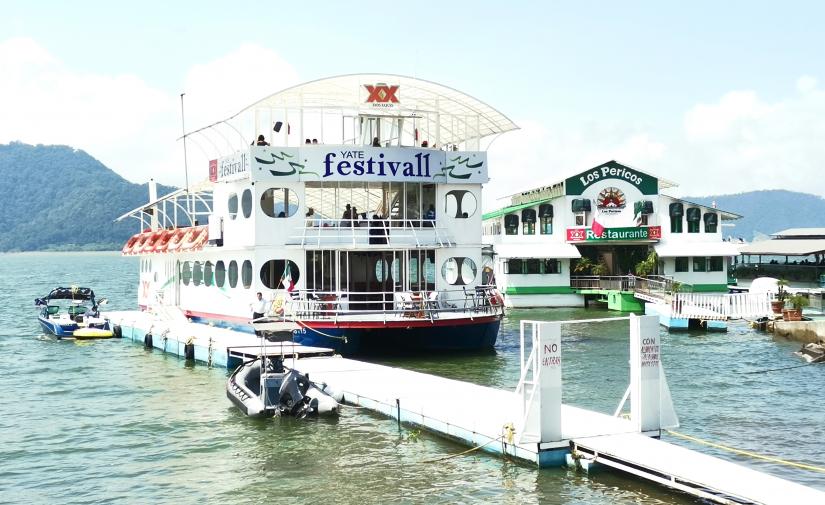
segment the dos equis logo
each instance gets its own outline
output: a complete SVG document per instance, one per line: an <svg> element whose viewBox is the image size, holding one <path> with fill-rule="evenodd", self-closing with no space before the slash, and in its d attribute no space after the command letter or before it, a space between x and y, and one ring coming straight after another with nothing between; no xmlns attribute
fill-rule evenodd
<svg viewBox="0 0 825 505"><path fill-rule="evenodd" d="M611 210L618 212L626 207L626 199L624 193L619 189L615 187L607 187L600 192L597 198L596 203L598 209L601 210L610 212Z"/></svg>
<svg viewBox="0 0 825 505"><path fill-rule="evenodd" d="M372 104L375 107L393 107L393 105L399 103L398 95L399 85L389 85L382 83L378 83L374 85L364 85L368 93L366 103Z"/></svg>

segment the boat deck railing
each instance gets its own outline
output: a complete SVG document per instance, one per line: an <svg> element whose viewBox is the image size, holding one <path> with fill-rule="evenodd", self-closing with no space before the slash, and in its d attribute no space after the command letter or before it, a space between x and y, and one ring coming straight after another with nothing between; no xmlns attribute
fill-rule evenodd
<svg viewBox="0 0 825 505"><path fill-rule="evenodd" d="M446 228L437 226L435 219L318 219L306 218L302 227L295 228L299 232L288 236L286 245L314 246L319 247L325 245L390 245L424 247L452 247L455 243Z"/></svg>
<svg viewBox="0 0 825 505"><path fill-rule="evenodd" d="M426 290L414 291L360 292L297 290L290 292L284 290L277 293L271 303L270 308L263 319L267 322L275 320L291 321L314 320L352 320L382 322L417 319L434 321L438 319L457 318L471 318L503 314L504 308L500 295L494 286L478 286L452 290L430 291Z"/></svg>

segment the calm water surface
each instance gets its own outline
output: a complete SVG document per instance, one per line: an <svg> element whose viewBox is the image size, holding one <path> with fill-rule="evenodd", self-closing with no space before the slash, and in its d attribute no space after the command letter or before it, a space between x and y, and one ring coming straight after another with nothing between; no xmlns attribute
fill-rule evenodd
<svg viewBox="0 0 825 505"><path fill-rule="evenodd" d="M349 407L336 420L247 420L223 396L227 370L187 365L182 361L122 340L81 343L48 339L38 328L32 301L57 285L88 285L111 300L110 309L133 309L136 299L138 261L109 253L42 253L0 256L0 286L4 295L0 314L0 503L95 503L108 502L177 504L202 502L261 503L414 503L681 504L698 502L610 471L585 475L563 469L539 469L478 453L430 465L423 461L459 452L466 448L425 433L398 429L392 421ZM821 398L825 377L825 366L812 366L779 372L751 374L745 372L800 364L792 353L798 346L735 324L727 334L663 334L663 357L682 432L766 454L825 467L821 444L825 414ZM579 325L564 338L564 402L612 413L628 384L626 324ZM391 364L492 386L514 388L518 378L518 320L523 319L562 319L614 315L597 309L513 310L503 325L495 355L383 360ZM750 466L824 490L823 475L749 460ZM738 462L741 458L669 437L671 441Z"/></svg>

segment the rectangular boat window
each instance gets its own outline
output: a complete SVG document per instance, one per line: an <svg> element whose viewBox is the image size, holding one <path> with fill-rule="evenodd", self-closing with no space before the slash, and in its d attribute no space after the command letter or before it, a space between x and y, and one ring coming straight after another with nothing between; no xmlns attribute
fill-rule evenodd
<svg viewBox="0 0 825 505"><path fill-rule="evenodd" d="M519 216L516 214L507 214L504 219L505 223L505 235L518 235L519 220Z"/></svg>
<svg viewBox="0 0 825 505"><path fill-rule="evenodd" d="M717 233L718 219L718 215L715 213L705 213L703 217L705 225L705 233Z"/></svg>
<svg viewBox="0 0 825 505"><path fill-rule="evenodd" d="M703 272L707 271L707 257L693 257L693 272Z"/></svg>
<svg viewBox="0 0 825 505"><path fill-rule="evenodd" d="M523 271L527 274L540 274L541 270L540 259L525 259L524 262L524 268L526 269Z"/></svg>
<svg viewBox="0 0 825 505"><path fill-rule="evenodd" d="M689 272L689 257L675 257L675 272Z"/></svg>
<svg viewBox="0 0 825 505"><path fill-rule="evenodd" d="M708 271L713 272L719 272L724 270L724 264L723 257L709 257L708 260Z"/></svg>

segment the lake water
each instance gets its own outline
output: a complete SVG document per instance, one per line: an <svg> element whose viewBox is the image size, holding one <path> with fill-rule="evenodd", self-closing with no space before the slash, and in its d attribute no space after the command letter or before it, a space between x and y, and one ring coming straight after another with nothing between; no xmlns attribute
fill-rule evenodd
<svg viewBox="0 0 825 505"><path fill-rule="evenodd" d="M110 253L39 253L0 255L0 281L4 295L0 319L0 503L77 503L124 502L174 504L203 502L260 503L413 503L682 504L696 501L617 473L604 471L588 475L564 469L538 469L478 452L435 464L424 461L466 450L464 446L406 428L399 432L394 421L349 407L336 420L246 419L224 396L226 370L193 365L124 340L87 342L57 341L44 337L36 321L33 300L58 285L88 285L111 300L110 309L131 309L136 305L137 260ZM759 453L825 467L821 441L825 419L822 400L825 366L818 365L768 373L747 372L798 365L797 344L777 340L736 323L725 334L663 333L663 359L682 432ZM628 384L626 323L581 324L564 337L564 402L612 413ZM383 360L390 364L492 386L513 388L518 380L518 320L523 319L563 319L617 315L596 309L512 310L503 324L495 355ZM788 479L825 489L821 474L750 460L665 436L667 440L731 460L740 461Z"/></svg>

